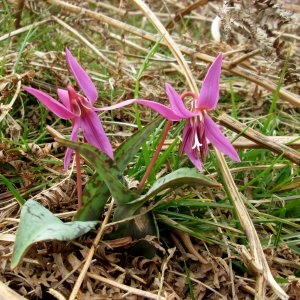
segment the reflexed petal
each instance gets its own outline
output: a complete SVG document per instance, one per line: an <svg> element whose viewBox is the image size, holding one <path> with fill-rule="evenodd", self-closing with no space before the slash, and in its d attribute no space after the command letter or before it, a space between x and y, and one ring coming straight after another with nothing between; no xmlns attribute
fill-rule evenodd
<svg viewBox="0 0 300 300"><path fill-rule="evenodd" d="M200 172L203 171L202 164L198 156L195 157L194 152L193 154L193 149L189 148L186 148L185 151L189 159L193 164Z"/></svg>
<svg viewBox="0 0 300 300"><path fill-rule="evenodd" d="M226 155L227 155L233 160L238 162L241 160L240 159L237 152L233 146L230 142L224 135L221 131L218 125L206 114L205 113L204 122L206 136L215 147L220 151Z"/></svg>
<svg viewBox="0 0 300 300"><path fill-rule="evenodd" d="M203 108L204 108L208 110L211 110L215 108L218 102L219 98L219 85L221 72L222 62L222 54L221 52L210 67L204 79L201 89L198 102L196 107Z"/></svg>
<svg viewBox="0 0 300 300"><path fill-rule="evenodd" d="M176 114L182 118L187 118L197 115L191 112L192 111L187 110L180 96L176 91L170 84L166 83L165 88L166 86L166 92L168 96L170 104L172 109L175 113Z"/></svg>
<svg viewBox="0 0 300 300"><path fill-rule="evenodd" d="M69 94L68 96L68 91L63 89L57 89L57 93L59 98L64 105L70 110L71 110L70 103Z"/></svg>
<svg viewBox="0 0 300 300"><path fill-rule="evenodd" d="M67 170L69 166L71 159L72 153L73 155L74 150L70 148L67 148L66 153L65 151L64 164L64 170Z"/></svg>
<svg viewBox="0 0 300 300"><path fill-rule="evenodd" d="M51 111L59 117L63 119L69 119L75 117L75 114L74 114L67 108L62 104L47 94L39 90L29 87L23 87L23 89L34 96Z"/></svg>
<svg viewBox="0 0 300 300"><path fill-rule="evenodd" d="M90 77L73 56L70 51L66 48L65 53L66 51L66 57L67 63L78 84L86 96L91 102L93 105L95 101L96 101L98 97L98 93L97 90Z"/></svg>
<svg viewBox="0 0 300 300"><path fill-rule="evenodd" d="M199 153L194 149L192 149L193 143L194 145L194 140L193 131L191 126L189 122L188 121L184 129L183 136L183 142L181 148L181 153L184 151L187 155L189 159L199 171L202 171L203 170L201 161L200 161L199 157Z"/></svg>
<svg viewBox="0 0 300 300"><path fill-rule="evenodd" d="M76 119L73 123L73 126L70 138L71 141L77 141L78 139L78 132L81 124L80 123L80 119ZM67 170L69 166L72 154L73 154L74 150L70 148L67 148L64 159L64 169Z"/></svg>
<svg viewBox="0 0 300 300"><path fill-rule="evenodd" d="M83 131L83 134L87 142L92 145L98 148L106 154L112 159L113 159L113 152L112 147L105 133L99 118L95 111L88 111L90 112L86 112L84 117L81 117L81 127Z"/></svg>
<svg viewBox="0 0 300 300"><path fill-rule="evenodd" d="M95 111L103 111L115 109L134 103L138 103L145 106L150 108L157 112L167 119L171 121L179 121L185 118L179 116L166 106L157 102L141 99L129 99L131 100L126 100L115 105L104 107L99 108L95 108Z"/></svg>

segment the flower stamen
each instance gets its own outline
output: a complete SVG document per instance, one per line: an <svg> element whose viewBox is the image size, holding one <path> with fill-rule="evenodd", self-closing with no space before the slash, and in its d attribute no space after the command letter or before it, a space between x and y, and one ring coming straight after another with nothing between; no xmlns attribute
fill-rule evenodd
<svg viewBox="0 0 300 300"><path fill-rule="evenodd" d="M194 146L193 144L192 149L198 149L196 150L200 151L200 147L204 146L203 145L203 144L199 142L198 136L197 132L195 132L194 139Z"/></svg>

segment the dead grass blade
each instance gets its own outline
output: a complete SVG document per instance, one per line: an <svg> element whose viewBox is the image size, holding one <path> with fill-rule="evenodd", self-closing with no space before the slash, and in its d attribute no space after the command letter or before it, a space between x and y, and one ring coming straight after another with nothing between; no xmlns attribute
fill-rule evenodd
<svg viewBox="0 0 300 300"><path fill-rule="evenodd" d="M253 129L248 127L235 119L224 113L219 118L220 122L225 126L238 133L241 134L247 138L263 147L271 150L278 154L282 154L282 155L298 165L300 165L300 153L288 146L281 144L270 138Z"/></svg>
<svg viewBox="0 0 300 300"><path fill-rule="evenodd" d="M244 262L256 275L256 292L255 299L260 300L266 298L266 283L269 284L280 299L284 300L289 298L287 294L283 290L275 280L271 272L266 259L257 233L250 216L245 206L242 198L234 182L233 178L222 153L215 149L222 175L229 194L231 198L241 224L248 239L250 250L250 254L246 248L242 247L241 252Z"/></svg>
<svg viewBox="0 0 300 300"><path fill-rule="evenodd" d="M14 291L6 285L4 283L0 282L0 300L8 300L6 299L14 300L25 300L25 298L21 296Z"/></svg>
<svg viewBox="0 0 300 300"><path fill-rule="evenodd" d="M156 295L156 294L138 289L118 282L104 277L99 275L98 275L88 272L87 275L92 278L99 281L103 282L112 286L116 287L125 291L127 291L127 294L133 294L144 298L145 299L149 299L164 300L168 299L165 297Z"/></svg>

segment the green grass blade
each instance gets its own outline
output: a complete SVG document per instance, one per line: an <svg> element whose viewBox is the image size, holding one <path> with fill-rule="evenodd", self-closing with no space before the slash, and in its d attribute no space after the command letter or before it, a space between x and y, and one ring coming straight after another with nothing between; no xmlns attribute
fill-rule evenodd
<svg viewBox="0 0 300 300"><path fill-rule="evenodd" d="M16 199L21 206L25 204L26 201L23 198L18 191L13 185L6 177L1 174L0 173L0 178L10 191Z"/></svg>

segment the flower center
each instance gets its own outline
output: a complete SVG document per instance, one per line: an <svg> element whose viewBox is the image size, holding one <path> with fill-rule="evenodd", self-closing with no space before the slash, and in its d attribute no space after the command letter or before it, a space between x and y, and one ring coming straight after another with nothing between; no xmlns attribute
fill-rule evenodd
<svg viewBox="0 0 300 300"><path fill-rule="evenodd" d="M192 132L191 131L192 137L192 149L194 153L195 156L198 156L200 153L200 158L203 163L208 152L208 147L206 138L204 122L205 122L204 113L206 112L203 110L197 110L199 114L190 120L191 124Z"/></svg>
<svg viewBox="0 0 300 300"><path fill-rule="evenodd" d="M196 116L192 117L188 120L189 124L187 125L185 135L183 140L182 151L188 147L192 150L191 153L194 158L198 158L198 156L203 163L208 152L208 146L206 138L205 130L205 126L204 124L205 120L206 108L202 107L197 107L198 97L199 96L192 92L184 92L181 96L182 100L187 97L192 97L191 107L191 111L197 114Z"/></svg>
<svg viewBox="0 0 300 300"><path fill-rule="evenodd" d="M87 113L93 108L90 102L84 97L79 94L70 86L68 86L67 90L68 90L70 102L70 104L72 112L79 116L81 116Z"/></svg>

